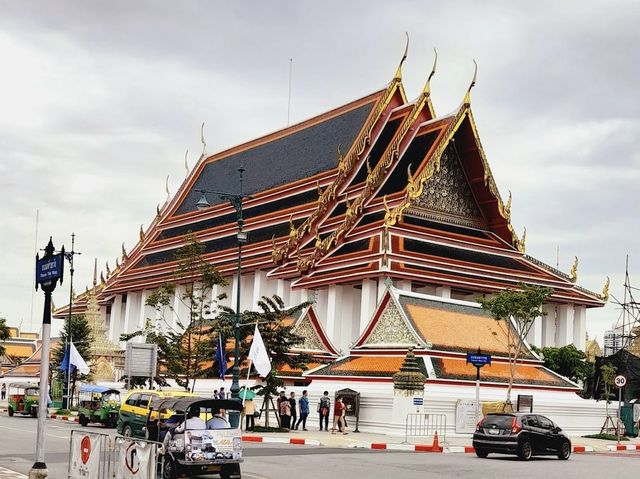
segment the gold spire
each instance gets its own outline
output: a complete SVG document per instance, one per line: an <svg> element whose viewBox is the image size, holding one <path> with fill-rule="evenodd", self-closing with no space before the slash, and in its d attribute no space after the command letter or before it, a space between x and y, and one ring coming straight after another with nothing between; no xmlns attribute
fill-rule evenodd
<svg viewBox="0 0 640 479"><path fill-rule="evenodd" d="M526 228L525 226L522 237L518 242L518 249L521 253L525 253L526 249L526 235L527 233Z"/></svg>
<svg viewBox="0 0 640 479"><path fill-rule="evenodd" d="M577 256L574 257L574 262L570 271L570 280L575 283L577 280L577 275L578 265L579 261Z"/></svg>
<svg viewBox="0 0 640 479"><path fill-rule="evenodd" d="M94 262L93 281L93 288L95 289L97 285L97 258L94 258Z"/></svg>
<svg viewBox="0 0 640 479"><path fill-rule="evenodd" d="M473 62L474 64L474 74L471 82L465 95L464 100L464 104L466 105L470 105L471 101L470 92L471 94L471 89L475 86L477 77L477 72L478 68L477 63L474 58Z"/></svg>
<svg viewBox="0 0 640 479"><path fill-rule="evenodd" d="M405 32L406 38L406 43L404 52L401 60L397 68L394 78L396 80L401 80L402 78L402 66L407 57L409 45L409 37L408 32Z"/></svg>
<svg viewBox="0 0 640 479"><path fill-rule="evenodd" d="M610 280L609 276L607 276L602 291L601 297L606 303L609 299L609 294Z"/></svg>
<svg viewBox="0 0 640 479"><path fill-rule="evenodd" d="M431 72L430 73L426 82L423 88L423 92L426 96L430 96L430 82L436 71L437 62L438 56L437 51L434 47L434 55L435 53L434 61Z"/></svg>
<svg viewBox="0 0 640 479"><path fill-rule="evenodd" d="M139 235L140 241L143 242L145 238L145 233L143 228L143 224L140 225Z"/></svg>

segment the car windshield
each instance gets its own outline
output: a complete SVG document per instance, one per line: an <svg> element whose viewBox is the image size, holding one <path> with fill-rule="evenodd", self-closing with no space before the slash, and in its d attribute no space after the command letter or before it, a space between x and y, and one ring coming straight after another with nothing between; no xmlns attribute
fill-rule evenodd
<svg viewBox="0 0 640 479"><path fill-rule="evenodd" d="M108 393L103 395L103 401L108 402L119 402L120 400L120 398L119 393L114 393Z"/></svg>
<svg viewBox="0 0 640 479"><path fill-rule="evenodd" d="M39 394L39 390L36 388L29 388L25 390L25 394L27 395L36 396Z"/></svg>
<svg viewBox="0 0 640 479"><path fill-rule="evenodd" d="M506 415L489 415L485 417L482 423L482 427L490 427L494 426L502 429L507 428L511 428L513 422L514 416Z"/></svg>

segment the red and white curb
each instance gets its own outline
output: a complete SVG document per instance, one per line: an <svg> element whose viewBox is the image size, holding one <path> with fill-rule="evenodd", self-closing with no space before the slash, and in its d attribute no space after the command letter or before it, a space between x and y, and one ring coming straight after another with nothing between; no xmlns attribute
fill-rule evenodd
<svg viewBox="0 0 640 479"><path fill-rule="evenodd" d="M414 452L446 452L443 447L431 445L409 444L385 443L357 443L348 447L362 449L385 450L405 451Z"/></svg>
<svg viewBox="0 0 640 479"><path fill-rule="evenodd" d="M244 435L241 439L245 442L272 443L285 444L306 445L319 446L321 445L320 441L312 439L296 438L281 437L263 436L258 436Z"/></svg>
<svg viewBox="0 0 640 479"><path fill-rule="evenodd" d="M70 422L79 423L79 421L78 417L74 416L62 416L54 414L47 416L51 419Z"/></svg>
<svg viewBox="0 0 640 479"><path fill-rule="evenodd" d="M620 444L616 445L607 445L607 449L610 451L615 451L636 450L640 450L640 444Z"/></svg>

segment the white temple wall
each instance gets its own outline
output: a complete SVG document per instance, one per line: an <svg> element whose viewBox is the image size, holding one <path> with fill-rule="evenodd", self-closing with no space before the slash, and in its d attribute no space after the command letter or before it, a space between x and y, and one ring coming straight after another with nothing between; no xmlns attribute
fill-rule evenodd
<svg viewBox="0 0 640 479"><path fill-rule="evenodd" d="M343 307L343 286L332 285L328 287L327 300L327 323L325 331L327 335L334 345L343 351L345 348L342 336L342 324L341 324L343 313L347 309Z"/></svg>
<svg viewBox="0 0 640 479"><path fill-rule="evenodd" d="M291 285L290 281L287 281L279 278L276 282L275 294L277 294L283 301L286 306L290 306L291 292Z"/></svg>
<svg viewBox="0 0 640 479"><path fill-rule="evenodd" d="M359 331L361 299L361 294L362 290L351 285L343 286L343 296L342 300L343 308L343 312L341 320L341 349L346 352L352 343L360 336Z"/></svg>
<svg viewBox="0 0 640 479"><path fill-rule="evenodd" d="M376 280L368 279L362 280L362 288L360 294L360 317L358 323L357 333L353 332L356 340L364 331L375 311L377 303L377 292L378 286Z"/></svg>
<svg viewBox="0 0 640 479"><path fill-rule="evenodd" d="M313 294L315 298L315 305L319 320L327 334L331 338L327 330L328 324L328 288L322 288L324 289L313 290Z"/></svg>
<svg viewBox="0 0 640 479"><path fill-rule="evenodd" d="M543 304L543 311L547 314L543 317L542 326L542 347L554 347L556 343L555 339L556 331L556 305L552 304Z"/></svg>
<svg viewBox="0 0 640 479"><path fill-rule="evenodd" d="M581 306L576 305L574 308L573 333L573 344L580 350L584 351L586 346L586 306L579 305Z"/></svg>
<svg viewBox="0 0 640 479"><path fill-rule="evenodd" d="M109 333L109 340L116 344L119 342L119 337L122 330L121 322L123 321L123 310L125 306L123 303L123 296L119 293L115 298L111 308L110 320Z"/></svg>
<svg viewBox="0 0 640 479"><path fill-rule="evenodd" d="M451 287L449 286L439 286L441 287L436 287L436 295L445 298L451 298Z"/></svg>
<svg viewBox="0 0 640 479"><path fill-rule="evenodd" d="M132 333L138 329L139 315L140 317L141 293L139 292L129 292L127 295L127 300L125 309L123 329L121 333ZM121 341L119 346L123 349L126 348L126 342Z"/></svg>
<svg viewBox="0 0 640 479"><path fill-rule="evenodd" d="M560 304L557 309L557 318L556 343L555 347L561 347L573 343L573 330L574 308L572 304Z"/></svg>

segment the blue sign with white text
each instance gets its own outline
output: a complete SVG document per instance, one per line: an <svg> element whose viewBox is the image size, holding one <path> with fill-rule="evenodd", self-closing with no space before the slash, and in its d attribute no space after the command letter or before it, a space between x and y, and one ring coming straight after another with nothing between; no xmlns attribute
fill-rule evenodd
<svg viewBox="0 0 640 479"><path fill-rule="evenodd" d="M471 353L467 353L467 363L471 363L477 367L481 367L487 364L491 364L491 355L487 354Z"/></svg>
<svg viewBox="0 0 640 479"><path fill-rule="evenodd" d="M62 253L45 258L41 258L36 261L36 282L40 284L56 280L62 277L63 271L63 258Z"/></svg>

